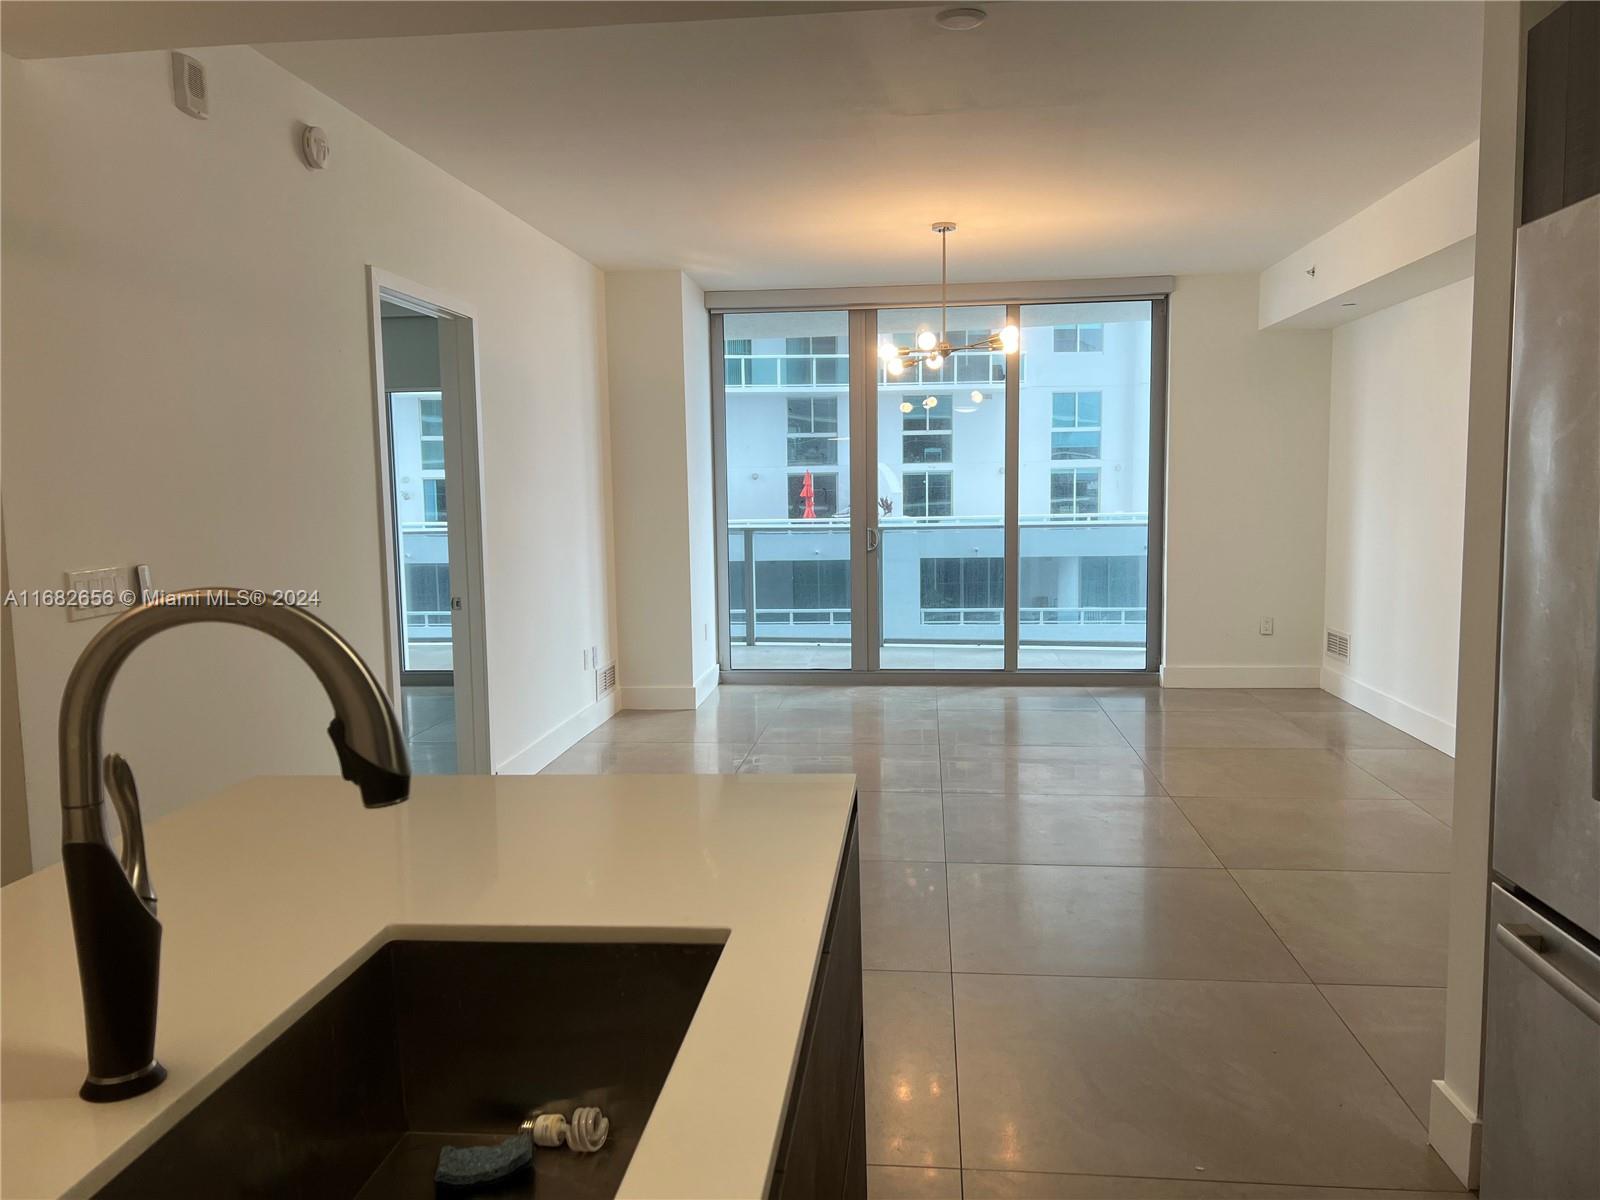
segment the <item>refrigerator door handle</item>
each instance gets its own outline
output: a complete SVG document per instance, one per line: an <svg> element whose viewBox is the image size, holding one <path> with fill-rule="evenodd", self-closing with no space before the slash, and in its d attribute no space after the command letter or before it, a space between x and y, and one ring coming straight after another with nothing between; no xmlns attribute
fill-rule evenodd
<svg viewBox="0 0 1600 1200"><path fill-rule="evenodd" d="M1509 926L1503 923L1496 925L1495 938L1543 980L1591 1021L1600 1026L1600 999L1562 971L1543 952L1545 942L1539 934L1525 926Z"/></svg>

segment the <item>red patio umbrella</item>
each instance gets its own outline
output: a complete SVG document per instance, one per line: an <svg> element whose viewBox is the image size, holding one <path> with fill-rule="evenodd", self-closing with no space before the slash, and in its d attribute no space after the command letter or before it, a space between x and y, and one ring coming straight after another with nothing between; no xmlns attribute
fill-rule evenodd
<svg viewBox="0 0 1600 1200"><path fill-rule="evenodd" d="M802 519L816 519L816 514L814 504L814 486L811 472L807 470L804 476L800 496L805 501L802 515Z"/></svg>

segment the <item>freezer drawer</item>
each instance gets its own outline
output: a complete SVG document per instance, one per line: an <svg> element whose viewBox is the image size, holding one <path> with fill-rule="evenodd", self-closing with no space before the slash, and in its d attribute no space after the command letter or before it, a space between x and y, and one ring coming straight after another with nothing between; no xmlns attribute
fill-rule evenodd
<svg viewBox="0 0 1600 1200"><path fill-rule="evenodd" d="M1600 200L1599 195L1523 227L1518 236L1506 503L1501 662L1493 848L1494 870L1595 936L1600 936L1600 733L1597 723L1597 580L1600 576Z"/></svg>
<svg viewBox="0 0 1600 1200"><path fill-rule="evenodd" d="M1497 885L1491 888L1480 1193L1482 1200L1593 1200L1600 1195L1600 955L1577 941Z"/></svg>

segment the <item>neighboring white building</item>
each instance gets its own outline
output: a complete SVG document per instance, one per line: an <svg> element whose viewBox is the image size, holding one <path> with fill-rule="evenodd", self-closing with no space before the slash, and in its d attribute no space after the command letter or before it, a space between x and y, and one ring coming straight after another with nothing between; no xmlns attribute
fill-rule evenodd
<svg viewBox="0 0 1600 1200"><path fill-rule="evenodd" d="M1150 306L1145 301L1025 307L1020 359L1019 495L1023 646L1143 645L1145 629L1151 339ZM845 313L729 314L724 320L731 633L742 641L746 590L753 582L757 601L756 641L829 641L849 637L850 424ZM866 499L880 508L884 643L999 644L1003 637L1003 544L1006 357L998 352L957 354L938 371L915 367L897 379L878 367L876 494ZM977 340L1005 322L1003 308L952 309L951 343ZM938 327L938 310L881 312L879 337L910 346L919 327ZM807 480L814 517L805 517Z"/></svg>
<svg viewBox="0 0 1600 1200"><path fill-rule="evenodd" d="M399 584L404 615L407 670L449 670L451 666L451 617L446 486L441 392L390 392L394 503L401 567Z"/></svg>
<svg viewBox="0 0 1600 1200"><path fill-rule="evenodd" d="M450 671L452 660L446 464L438 342L438 323L434 318L385 311L382 324L385 385L388 390L393 506L399 561L398 587L405 628L403 668L407 671Z"/></svg>

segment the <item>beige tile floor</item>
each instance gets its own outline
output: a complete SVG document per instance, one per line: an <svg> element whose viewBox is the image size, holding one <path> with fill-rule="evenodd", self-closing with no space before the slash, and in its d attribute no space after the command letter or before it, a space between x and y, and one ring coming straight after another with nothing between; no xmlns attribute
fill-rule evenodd
<svg viewBox="0 0 1600 1200"><path fill-rule="evenodd" d="M1441 1072L1451 759L1322 691L725 686L696 713L622 713L548 768L565 772L856 772L860 789L869 1187L872 1197L1015 1197L1048 1200L1411 1200L1460 1194L1455 1179L1425 1143L1429 1080Z"/></svg>

